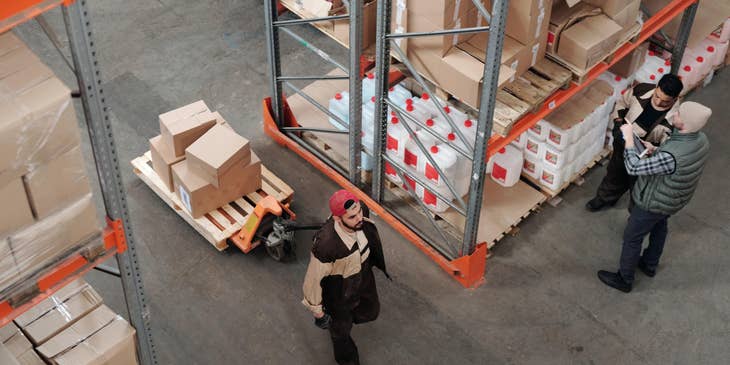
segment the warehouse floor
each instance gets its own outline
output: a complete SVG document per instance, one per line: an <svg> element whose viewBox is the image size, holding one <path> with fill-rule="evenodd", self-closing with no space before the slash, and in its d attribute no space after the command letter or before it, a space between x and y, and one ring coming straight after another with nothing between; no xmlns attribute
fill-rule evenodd
<svg viewBox="0 0 730 365"><path fill-rule="evenodd" d="M689 96L714 108L714 118L707 128L713 151L700 187L691 205L671 219L669 240L658 275L653 280L639 274L633 293L625 294L601 285L595 270L616 268L626 216L626 198L614 209L589 215L583 208L605 173L600 166L587 174L584 186L568 188L557 207L547 206L521 224L519 234L499 242L487 263L486 283L473 291L461 288L422 253L383 223L379 224L393 283L378 274L382 311L379 320L353 329L363 364L569 364L725 364L730 356L730 270L725 246L730 240L730 194L727 181L730 150L724 143L730 134L724 119L729 114L730 72L725 71L709 86ZM143 273L160 364L333 364L328 333L313 326L311 315L300 305L302 280L307 264L311 233L298 234L297 260L288 264L273 262L262 250L246 256L235 250L217 252L134 175L128 162L148 150L148 139L159 133L157 114L201 98L222 114L238 132L248 137L266 165L295 189L294 207L303 222L319 221L327 215L326 197L338 187L295 155L274 144L262 131L260 102L269 92L262 7L259 1L219 1L167 0L124 2L107 0L90 2L92 22L107 101L109 105ZM314 56L281 35L285 71L307 75L329 71ZM15 30L69 83L73 82L68 71L34 22ZM116 311L124 312L120 283L113 277L94 272L87 277ZM339 46L307 26L298 31L341 60L346 55ZM60 31L60 12L54 11L46 17Z"/></svg>

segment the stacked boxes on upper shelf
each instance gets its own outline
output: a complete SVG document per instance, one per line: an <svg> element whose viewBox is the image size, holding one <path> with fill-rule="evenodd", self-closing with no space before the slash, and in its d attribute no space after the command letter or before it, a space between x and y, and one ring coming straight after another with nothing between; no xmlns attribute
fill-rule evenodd
<svg viewBox="0 0 730 365"><path fill-rule="evenodd" d="M26 45L11 33L0 34L0 198L4 202L0 212L0 292L45 269L52 263L79 249L80 245L100 230L80 145L80 138L70 90L34 55ZM5 297L9 293L3 292L0 297Z"/></svg>
<svg viewBox="0 0 730 365"><path fill-rule="evenodd" d="M585 70L591 68L610 54L622 39L626 38L627 33L636 30L638 17L640 16L640 0L593 0L575 1L556 0L553 4L548 33L547 53L554 56L580 70Z"/></svg>
<svg viewBox="0 0 730 365"><path fill-rule="evenodd" d="M137 364L134 336L136 332L127 322L104 305L101 296L89 285L80 279L70 283L46 299L22 314L11 323L0 329L0 360L6 360L1 364L36 365L48 364L101 365L121 364L128 365Z"/></svg>
<svg viewBox="0 0 730 365"><path fill-rule="evenodd" d="M159 115L161 135L150 139L151 158L154 170L170 191L176 194L185 210L195 218L201 217L208 212L261 188L261 162L257 155L251 151L249 141L235 132L217 112L211 112L202 100Z"/></svg>

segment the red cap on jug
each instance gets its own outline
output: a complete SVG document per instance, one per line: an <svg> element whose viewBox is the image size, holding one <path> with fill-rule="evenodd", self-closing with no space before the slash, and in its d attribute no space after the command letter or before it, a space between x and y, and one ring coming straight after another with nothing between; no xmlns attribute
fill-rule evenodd
<svg viewBox="0 0 730 365"><path fill-rule="evenodd" d="M414 111L414 108L412 104L408 104L406 108L407 111L410 112Z"/></svg>
<svg viewBox="0 0 730 365"><path fill-rule="evenodd" d="M396 117L392 117L391 119L391 123L393 124L397 124L399 121L400 120Z"/></svg>
<svg viewBox="0 0 730 365"><path fill-rule="evenodd" d="M707 49L707 51L712 53L713 51L714 53L715 49L713 46L708 46Z"/></svg>
<svg viewBox="0 0 730 365"><path fill-rule="evenodd" d="M453 133L449 133L447 137L449 141L454 141L456 138L455 134Z"/></svg>
<svg viewBox="0 0 730 365"><path fill-rule="evenodd" d="M464 121L464 126L468 128L472 127L473 123L470 119L468 119Z"/></svg>
<svg viewBox="0 0 730 365"><path fill-rule="evenodd" d="M666 61L665 59L665 64L666 66L670 66L671 64L671 60L667 59Z"/></svg>
<svg viewBox="0 0 730 365"><path fill-rule="evenodd" d="M506 151L506 150L503 146L499 151L500 154L504 154Z"/></svg>
<svg viewBox="0 0 730 365"><path fill-rule="evenodd" d="M658 72L660 73L664 73L664 68L660 68L662 67L658 68Z"/></svg>
<svg viewBox="0 0 730 365"><path fill-rule="evenodd" d="M446 113L450 113L451 111L450 112L450 108L447 104L447 106L444 106L443 108Z"/></svg>
<svg viewBox="0 0 730 365"><path fill-rule="evenodd" d="M687 72L690 72L692 70L691 66L688 65L684 67L683 70Z"/></svg>
<svg viewBox="0 0 730 365"><path fill-rule="evenodd" d="M655 80L656 78L656 76L652 74L652 76L651 74L649 78L651 79L649 80Z"/></svg>
<svg viewBox="0 0 730 365"><path fill-rule="evenodd" d="M425 100L429 100L430 97L428 93L423 93L421 98Z"/></svg>
<svg viewBox="0 0 730 365"><path fill-rule="evenodd" d="M426 121L426 125L430 127L431 127L436 123L432 120L434 119L429 119Z"/></svg>
<svg viewBox="0 0 730 365"><path fill-rule="evenodd" d="M371 102L373 102L373 104L376 100L375 96L372 96L371 98Z"/></svg>
<svg viewBox="0 0 730 365"><path fill-rule="evenodd" d="M374 75L373 73L369 73L368 75L367 73L367 78L370 79L374 79Z"/></svg>
<svg viewBox="0 0 730 365"><path fill-rule="evenodd" d="M342 98L342 97L341 93L336 93L335 95L335 99L337 100L341 100Z"/></svg>
<svg viewBox="0 0 730 365"><path fill-rule="evenodd" d="M621 77L617 75L614 79L616 80L614 81L621 81L622 78Z"/></svg>
<svg viewBox="0 0 730 365"><path fill-rule="evenodd" d="M653 51L649 51L648 54L650 56L655 56L655 52Z"/></svg>
<svg viewBox="0 0 730 365"><path fill-rule="evenodd" d="M696 58L697 62L703 63L702 62L704 61L703 57L699 56Z"/></svg>
<svg viewBox="0 0 730 365"><path fill-rule="evenodd" d="M430 148L430 151L435 154L439 152L439 150L438 146L435 145Z"/></svg>
<svg viewBox="0 0 730 365"><path fill-rule="evenodd" d="M411 98L409 98L405 100L406 104L407 105L409 105L413 104L413 99Z"/></svg>

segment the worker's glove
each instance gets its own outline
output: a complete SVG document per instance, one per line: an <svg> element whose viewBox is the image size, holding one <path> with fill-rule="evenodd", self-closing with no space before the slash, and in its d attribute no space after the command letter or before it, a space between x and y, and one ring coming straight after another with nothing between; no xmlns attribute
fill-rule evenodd
<svg viewBox="0 0 730 365"><path fill-rule="evenodd" d="M324 314L321 318L315 318L314 323L318 328L325 329L325 330L329 328L332 321L332 317L329 314L325 313Z"/></svg>

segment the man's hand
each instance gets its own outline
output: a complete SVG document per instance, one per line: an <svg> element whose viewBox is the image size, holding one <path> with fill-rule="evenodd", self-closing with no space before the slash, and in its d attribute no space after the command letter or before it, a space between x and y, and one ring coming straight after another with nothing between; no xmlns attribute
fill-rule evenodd
<svg viewBox="0 0 730 365"><path fill-rule="evenodd" d="M634 125L626 123L628 124L623 124L620 128L625 143L625 147L628 148L633 148L634 146L633 130L633 126Z"/></svg>
<svg viewBox="0 0 730 365"><path fill-rule="evenodd" d="M657 147L652 144L652 143L645 141L642 140L642 142L647 152L645 153L648 155L654 155L652 154L656 151Z"/></svg>
<svg viewBox="0 0 730 365"><path fill-rule="evenodd" d="M318 327L325 330L329 328L332 321L332 320L331 316L323 312L321 313L315 314L315 317L314 324Z"/></svg>

